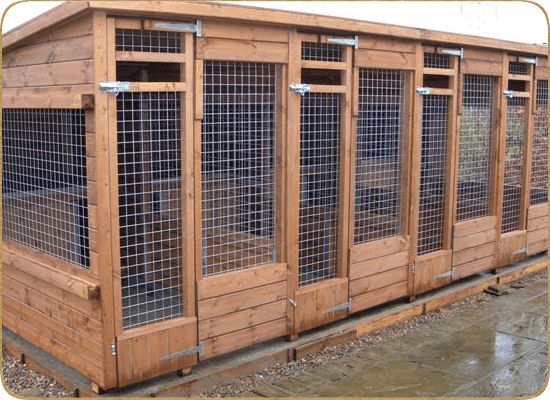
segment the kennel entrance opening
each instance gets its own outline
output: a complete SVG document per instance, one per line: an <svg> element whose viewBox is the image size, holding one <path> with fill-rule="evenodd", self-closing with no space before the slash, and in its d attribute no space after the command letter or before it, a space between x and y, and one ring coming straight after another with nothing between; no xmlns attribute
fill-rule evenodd
<svg viewBox="0 0 550 400"><path fill-rule="evenodd" d="M156 30L154 24L139 20L108 19L108 45L114 47L116 69L110 71L109 82L124 82L119 93L108 93L109 111L116 119L110 122L111 140L117 142L116 162L110 166L116 172L119 228L112 232L118 242L118 262L115 266L115 301L116 353L119 385L123 386L172 371L188 369L197 362L198 345L193 288L194 284L193 243L191 234L193 206L190 194L192 170L191 147L188 138L192 131L192 112L193 64L193 37L191 33ZM180 61L180 63L164 63L167 59Z"/></svg>

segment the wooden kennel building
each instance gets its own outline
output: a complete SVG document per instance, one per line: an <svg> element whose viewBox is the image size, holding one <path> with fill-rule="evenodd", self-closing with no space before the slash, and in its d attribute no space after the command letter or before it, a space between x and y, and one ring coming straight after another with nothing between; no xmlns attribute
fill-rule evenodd
<svg viewBox="0 0 550 400"><path fill-rule="evenodd" d="M300 333L391 301L407 299L480 272L493 270L547 250L547 199L548 91L546 47L321 16L210 3L89 1L66 3L3 36L2 114L3 326L87 376L96 390L120 387L174 371L187 371L198 362L276 338L296 338Z"/></svg>

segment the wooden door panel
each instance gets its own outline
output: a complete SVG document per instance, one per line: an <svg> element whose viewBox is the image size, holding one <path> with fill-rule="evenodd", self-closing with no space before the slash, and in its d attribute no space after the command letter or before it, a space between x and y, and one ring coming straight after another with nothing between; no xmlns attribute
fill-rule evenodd
<svg viewBox="0 0 550 400"><path fill-rule="evenodd" d="M451 284L452 251L448 250L441 250L418 257L415 264L414 281L414 294L420 294L439 287Z"/></svg>

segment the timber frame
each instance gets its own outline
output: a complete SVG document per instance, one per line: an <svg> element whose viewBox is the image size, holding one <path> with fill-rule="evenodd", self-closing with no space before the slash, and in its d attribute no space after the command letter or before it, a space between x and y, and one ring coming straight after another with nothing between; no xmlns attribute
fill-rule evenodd
<svg viewBox="0 0 550 400"><path fill-rule="evenodd" d="M548 230L547 175L538 167L547 130L547 47L330 17L205 2L81 1L66 3L3 35L2 109L22 119L28 110L71 110L82 116L81 133L85 166L81 191L70 196L83 198L86 210L86 263L81 248L58 249L5 231L2 246L4 326L86 376L96 392L122 387L175 371L184 375L202 361L277 338L295 339L303 332L398 299L414 300L417 296L475 274L491 272L547 250ZM462 127L470 120L467 85L471 76L482 77L487 84L488 112L483 122L490 144L488 173L483 177L486 208L474 217L459 220L457 210L465 186L474 187L461 169L461 139L472 133ZM16 222L26 203L10 193L3 197L4 224ZM518 175L510 174L511 147L521 144ZM48 194L42 209L60 207L59 195ZM7 120L2 137L13 140L14 128ZM237 155L238 140L256 142ZM514 209L515 229L502 226ZM120 93L105 92L105 81L117 86ZM248 104L248 113L261 116L261 123L246 118ZM172 139L158 139L157 132L168 132ZM148 285L140 298L131 293ZM251 166L243 168L238 160L247 158ZM42 233L51 239L53 228ZM546 85L546 98L538 92Z"/></svg>

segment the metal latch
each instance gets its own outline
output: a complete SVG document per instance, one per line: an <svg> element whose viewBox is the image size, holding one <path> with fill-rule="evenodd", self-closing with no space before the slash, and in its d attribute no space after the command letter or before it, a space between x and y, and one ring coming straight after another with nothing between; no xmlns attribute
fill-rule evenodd
<svg viewBox="0 0 550 400"><path fill-rule="evenodd" d="M504 96L508 98L514 98L515 94L514 91L510 90L504 90L503 93Z"/></svg>
<svg viewBox="0 0 550 400"><path fill-rule="evenodd" d="M303 96L307 93L311 91L311 85L309 84L291 84L290 86L290 90Z"/></svg>
<svg viewBox="0 0 550 400"><path fill-rule="evenodd" d="M527 64L531 64L537 66L538 64L538 57L518 57L518 62Z"/></svg>
<svg viewBox="0 0 550 400"><path fill-rule="evenodd" d="M445 48L441 48L437 50L440 54L444 54L454 56L460 57L462 60L464 57L464 52L463 48L457 49Z"/></svg>
<svg viewBox="0 0 550 400"><path fill-rule="evenodd" d="M346 46L351 46L358 50L359 46L359 40L358 36L353 37L355 38L349 38L329 37L327 40L328 43Z"/></svg>
<svg viewBox="0 0 550 400"><path fill-rule="evenodd" d="M201 354L203 351L203 342L199 342L198 346L191 348L178 352L168 355L164 356L160 358L160 361L167 361L187 356L195 354Z"/></svg>
<svg viewBox="0 0 550 400"><path fill-rule="evenodd" d="M452 277L453 273L453 271L448 271L434 276L433 279L437 280L439 279L443 279L448 277Z"/></svg>
<svg viewBox="0 0 550 400"><path fill-rule="evenodd" d="M116 356L117 352L117 347L115 342L112 342L111 345L111 354L114 356Z"/></svg>
<svg viewBox="0 0 550 400"><path fill-rule="evenodd" d="M117 95L121 92L128 92L131 90L131 86L130 82L120 81L103 81L103 80L99 82L99 91L102 93L111 93Z"/></svg>
<svg viewBox="0 0 550 400"><path fill-rule="evenodd" d="M419 95L427 95L431 94L431 88L425 87L417 87L416 89L416 93Z"/></svg>
<svg viewBox="0 0 550 400"><path fill-rule="evenodd" d="M178 23L160 22L155 23L154 26L155 28L160 29L170 30L182 32L188 32L195 33L197 37L201 37L202 33L202 24L200 19L197 19L195 24Z"/></svg>
<svg viewBox="0 0 550 400"><path fill-rule="evenodd" d="M325 310L325 314L333 313L339 311L349 309L353 308L352 307L352 299L350 298L349 297L349 301L327 309Z"/></svg>

